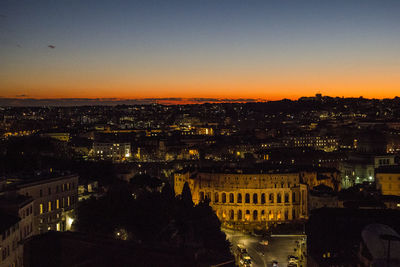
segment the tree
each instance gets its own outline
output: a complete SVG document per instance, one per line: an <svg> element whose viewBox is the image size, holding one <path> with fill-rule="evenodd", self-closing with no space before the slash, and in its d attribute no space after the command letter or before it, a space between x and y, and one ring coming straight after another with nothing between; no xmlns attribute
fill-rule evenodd
<svg viewBox="0 0 400 267"><path fill-rule="evenodd" d="M181 196L181 199L185 207L190 208L188 207L193 207L194 203L193 203L191 191L189 186L187 182L184 183L186 184L184 184Z"/></svg>

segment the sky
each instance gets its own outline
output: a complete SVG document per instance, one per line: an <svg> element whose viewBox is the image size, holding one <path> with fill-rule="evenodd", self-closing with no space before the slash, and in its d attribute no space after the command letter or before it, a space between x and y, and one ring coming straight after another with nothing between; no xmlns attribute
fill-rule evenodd
<svg viewBox="0 0 400 267"><path fill-rule="evenodd" d="M346 97L391 98L400 94L400 1L396 0L328 0L302 1L278 0L195 0L167 1L143 0L139 1L103 0L0 0L0 98L170 98L174 97L193 98L248 98L274 100L285 98L294 99L319 93L324 95Z"/></svg>

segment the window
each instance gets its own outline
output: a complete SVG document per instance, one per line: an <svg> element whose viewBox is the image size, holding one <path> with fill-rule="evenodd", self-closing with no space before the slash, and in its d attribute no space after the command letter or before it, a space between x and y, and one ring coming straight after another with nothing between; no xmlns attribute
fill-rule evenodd
<svg viewBox="0 0 400 267"><path fill-rule="evenodd" d="M56 202L56 209L57 209L61 208L59 206L59 199L57 199Z"/></svg>
<svg viewBox="0 0 400 267"><path fill-rule="evenodd" d="M255 210L253 212L253 220L257 220L258 218L258 212L259 211Z"/></svg>
<svg viewBox="0 0 400 267"><path fill-rule="evenodd" d="M274 195L272 192L269 196L269 201L270 203L274 203Z"/></svg>
<svg viewBox="0 0 400 267"><path fill-rule="evenodd" d="M258 196L255 192L255 194L253 194L253 203L256 204L258 203Z"/></svg>
<svg viewBox="0 0 400 267"><path fill-rule="evenodd" d="M217 203L219 202L219 193L215 193L214 196L214 202Z"/></svg>
<svg viewBox="0 0 400 267"><path fill-rule="evenodd" d="M229 201L230 203L234 203L234 195L235 194L231 193L229 195Z"/></svg>
<svg viewBox="0 0 400 267"><path fill-rule="evenodd" d="M39 209L40 207L39 213L42 214L43 214L43 204L40 204Z"/></svg>
<svg viewBox="0 0 400 267"><path fill-rule="evenodd" d="M250 220L250 211L248 210L246 210L245 220L246 218L246 220Z"/></svg>
<svg viewBox="0 0 400 267"><path fill-rule="evenodd" d="M67 199L67 206L70 206L70 196L68 196Z"/></svg>
<svg viewBox="0 0 400 267"><path fill-rule="evenodd" d="M50 200L48 203L48 211L50 212L52 209L52 203Z"/></svg>
<svg viewBox="0 0 400 267"><path fill-rule="evenodd" d="M274 216L272 212L273 211L269 211L269 220L271 220L275 217Z"/></svg>
<svg viewBox="0 0 400 267"><path fill-rule="evenodd" d="M287 193L285 193L285 203L289 203L289 194Z"/></svg>
<svg viewBox="0 0 400 267"><path fill-rule="evenodd" d="M39 194L41 198L43 195L42 189L40 189Z"/></svg>
<svg viewBox="0 0 400 267"><path fill-rule="evenodd" d="M246 193L245 198L245 203L250 203L250 194L248 193Z"/></svg>
<svg viewBox="0 0 400 267"><path fill-rule="evenodd" d="M242 197L241 193L238 193L237 198L237 203L242 203Z"/></svg>
<svg viewBox="0 0 400 267"><path fill-rule="evenodd" d="M277 198L277 203L281 203L281 193L278 193Z"/></svg>
<svg viewBox="0 0 400 267"><path fill-rule="evenodd" d="M200 192L200 201L203 201L205 197L204 194L204 192Z"/></svg>
<svg viewBox="0 0 400 267"><path fill-rule="evenodd" d="M295 202L296 200L296 195L294 191L292 194L292 202Z"/></svg>
<svg viewBox="0 0 400 267"><path fill-rule="evenodd" d="M230 220L234 220L234 211L232 210L230 210L229 215Z"/></svg>
<svg viewBox="0 0 400 267"><path fill-rule="evenodd" d="M261 204L265 204L266 200L265 202L265 193L262 193L261 196Z"/></svg>
<svg viewBox="0 0 400 267"><path fill-rule="evenodd" d="M238 220L242 220L242 210L238 210L238 216L237 214Z"/></svg>
<svg viewBox="0 0 400 267"><path fill-rule="evenodd" d="M222 203L226 203L226 193L222 193Z"/></svg>

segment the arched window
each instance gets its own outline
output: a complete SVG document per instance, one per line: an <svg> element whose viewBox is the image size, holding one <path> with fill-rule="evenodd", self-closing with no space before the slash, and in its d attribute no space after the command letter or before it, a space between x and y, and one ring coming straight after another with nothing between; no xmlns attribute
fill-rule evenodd
<svg viewBox="0 0 400 267"><path fill-rule="evenodd" d="M217 203L219 202L219 193L216 192L214 195L214 202Z"/></svg>
<svg viewBox="0 0 400 267"><path fill-rule="evenodd" d="M222 203L226 203L226 194L224 193L222 193Z"/></svg>
<svg viewBox="0 0 400 267"><path fill-rule="evenodd" d="M265 193L262 193L261 196L261 204L265 204L266 200L265 202Z"/></svg>
<svg viewBox="0 0 400 267"><path fill-rule="evenodd" d="M277 198L277 203L281 203L282 199L281 198L281 193L278 193Z"/></svg>
<svg viewBox="0 0 400 267"><path fill-rule="evenodd" d="M285 203L289 203L289 194L287 193L285 193Z"/></svg>
<svg viewBox="0 0 400 267"><path fill-rule="evenodd" d="M269 195L269 201L270 203L274 203L274 194L272 193L270 194Z"/></svg>
<svg viewBox="0 0 400 267"><path fill-rule="evenodd" d="M218 210L217 215L219 218L220 219L222 219L223 211L222 210Z"/></svg>
<svg viewBox="0 0 400 267"><path fill-rule="evenodd" d="M241 193L238 193L237 196L237 203L242 203L242 197Z"/></svg>
<svg viewBox="0 0 400 267"><path fill-rule="evenodd" d="M200 201L203 201L205 197L204 192L200 192Z"/></svg>
<svg viewBox="0 0 400 267"><path fill-rule="evenodd" d="M250 211L248 210L246 210L245 219L245 220L249 221L247 220L250 220Z"/></svg>
<svg viewBox="0 0 400 267"><path fill-rule="evenodd" d="M296 195L294 191L292 194L292 202L295 202L296 200Z"/></svg>
<svg viewBox="0 0 400 267"><path fill-rule="evenodd" d="M288 220L289 218L288 210L285 210L285 220Z"/></svg>
<svg viewBox="0 0 400 267"><path fill-rule="evenodd" d="M250 203L250 194L248 193L246 193L245 198L245 203Z"/></svg>
<svg viewBox="0 0 400 267"><path fill-rule="evenodd" d="M256 204L258 203L258 196L255 192L255 194L253 194L253 203Z"/></svg>
<svg viewBox="0 0 400 267"><path fill-rule="evenodd" d="M229 214L229 218L230 220L234 220L234 211L232 210L230 210Z"/></svg>
<svg viewBox="0 0 400 267"><path fill-rule="evenodd" d="M258 212L259 211L255 210L253 212L253 220L258 220Z"/></svg>
<svg viewBox="0 0 400 267"><path fill-rule="evenodd" d="M270 209L269 214L268 218L269 216L269 220L273 220L274 216L272 211Z"/></svg>
<svg viewBox="0 0 400 267"><path fill-rule="evenodd" d="M281 211L278 211L277 214L277 220L281 220Z"/></svg>
<svg viewBox="0 0 400 267"><path fill-rule="evenodd" d="M210 192L206 192L206 196L204 197L208 200L211 200L211 193Z"/></svg>
<svg viewBox="0 0 400 267"><path fill-rule="evenodd" d="M262 210L261 213L261 219L263 220L267 219L265 217L265 210Z"/></svg>
<svg viewBox="0 0 400 267"><path fill-rule="evenodd" d="M238 213L237 214L238 220L242 220L242 210L238 210Z"/></svg>
<svg viewBox="0 0 400 267"><path fill-rule="evenodd" d="M230 203L234 203L234 195L235 194L231 193L229 195L229 201Z"/></svg>

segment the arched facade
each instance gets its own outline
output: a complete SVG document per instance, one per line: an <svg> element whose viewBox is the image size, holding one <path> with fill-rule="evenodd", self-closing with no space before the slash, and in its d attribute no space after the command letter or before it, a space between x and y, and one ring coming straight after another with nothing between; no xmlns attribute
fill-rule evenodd
<svg viewBox="0 0 400 267"><path fill-rule="evenodd" d="M281 174L254 174L198 173L195 178L190 178L188 182L191 188L194 203L198 203L200 200L210 196L211 198L210 204L223 224L228 224L239 229L241 225L265 226L270 223L290 221L307 218L307 189L306 185L299 183L299 177L298 173Z"/></svg>

